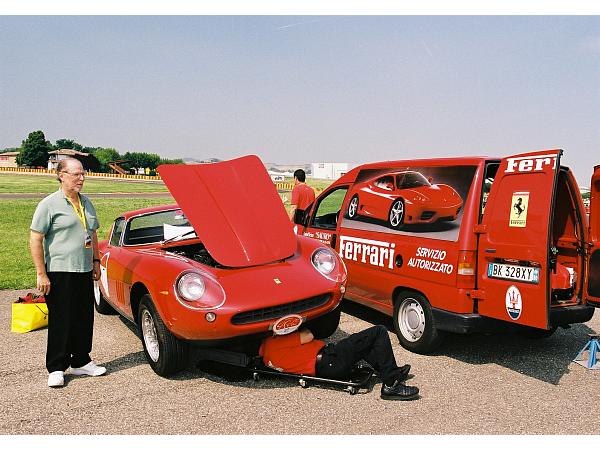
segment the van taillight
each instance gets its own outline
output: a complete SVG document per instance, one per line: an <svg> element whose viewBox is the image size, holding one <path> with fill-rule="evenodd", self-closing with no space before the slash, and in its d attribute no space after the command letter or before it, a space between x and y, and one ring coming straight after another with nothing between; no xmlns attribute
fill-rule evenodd
<svg viewBox="0 0 600 450"><path fill-rule="evenodd" d="M476 264L476 251L459 251L457 270L457 288L475 288Z"/></svg>

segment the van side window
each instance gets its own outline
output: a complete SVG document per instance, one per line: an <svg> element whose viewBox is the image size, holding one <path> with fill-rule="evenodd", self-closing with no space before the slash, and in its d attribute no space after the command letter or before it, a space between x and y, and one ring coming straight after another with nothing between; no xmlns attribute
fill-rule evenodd
<svg viewBox="0 0 600 450"><path fill-rule="evenodd" d="M121 236L123 232L125 221L123 218L118 218L115 222L110 240L110 245L114 246L118 246L120 241Z"/></svg>
<svg viewBox="0 0 600 450"><path fill-rule="evenodd" d="M316 204L315 214L312 223L312 227L327 229L336 229L343 202L348 190L348 186L343 186L331 191Z"/></svg>
<svg viewBox="0 0 600 450"><path fill-rule="evenodd" d="M500 163L489 163L485 169L485 175L482 190L481 206L479 220L481 223L481 219L485 211L485 209L491 188L499 167Z"/></svg>

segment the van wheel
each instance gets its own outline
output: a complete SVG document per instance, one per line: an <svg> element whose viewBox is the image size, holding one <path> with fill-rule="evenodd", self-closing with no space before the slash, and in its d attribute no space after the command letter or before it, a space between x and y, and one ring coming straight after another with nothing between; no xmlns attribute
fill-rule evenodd
<svg viewBox="0 0 600 450"><path fill-rule="evenodd" d="M430 305L425 297L415 292L403 292L398 297L395 303L393 320L395 330L401 345L412 352L425 354L432 351L439 346L442 340L444 333L436 329Z"/></svg>
<svg viewBox="0 0 600 450"><path fill-rule="evenodd" d="M94 305L96 310L99 314L106 315L112 315L117 314L116 310L109 304L103 296L97 282L94 282Z"/></svg>
<svg viewBox="0 0 600 450"><path fill-rule="evenodd" d="M338 306L333 310L313 320L307 324L307 327L312 333L316 339L324 339L335 333L339 325L341 312L341 306Z"/></svg>
<svg viewBox="0 0 600 450"><path fill-rule="evenodd" d="M391 205L388 217L388 221L390 226L395 229L401 229L404 224L405 210L405 205L403 199L397 199Z"/></svg>
<svg viewBox="0 0 600 450"><path fill-rule="evenodd" d="M150 295L146 294L142 298L139 308L138 315L138 322L142 341L146 357L152 369L160 376L166 376L183 369L188 361L188 345L175 337L166 327L152 302Z"/></svg>
<svg viewBox="0 0 600 450"><path fill-rule="evenodd" d="M359 200L357 193L351 198L347 211L347 217L351 219L355 218L357 214L358 210Z"/></svg>

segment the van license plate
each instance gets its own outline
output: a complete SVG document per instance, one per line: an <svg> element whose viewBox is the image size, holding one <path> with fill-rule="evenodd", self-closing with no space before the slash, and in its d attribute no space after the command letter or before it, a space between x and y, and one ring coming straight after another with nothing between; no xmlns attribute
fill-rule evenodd
<svg viewBox="0 0 600 450"><path fill-rule="evenodd" d="M489 278L493 278L504 279L536 284L539 284L539 273L540 269L536 267L529 267L514 265L495 263L489 263L487 274Z"/></svg>

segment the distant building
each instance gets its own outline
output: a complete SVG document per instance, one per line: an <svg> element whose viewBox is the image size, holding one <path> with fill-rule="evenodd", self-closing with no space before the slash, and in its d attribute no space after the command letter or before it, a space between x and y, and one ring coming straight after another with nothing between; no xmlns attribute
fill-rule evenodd
<svg viewBox="0 0 600 450"><path fill-rule="evenodd" d="M0 167L17 167L16 157L21 153L19 152L8 152L0 154Z"/></svg>
<svg viewBox="0 0 600 450"><path fill-rule="evenodd" d="M356 166L356 164L348 163L342 163L324 162L322 163L312 163L311 166L312 177L314 178L321 179L336 180L344 175L354 167Z"/></svg>
<svg viewBox="0 0 600 450"><path fill-rule="evenodd" d="M51 151L47 153L51 156L48 161L48 170L55 170L59 161L66 158L71 157L78 156L85 157L89 156L89 154L70 149L58 149L60 150Z"/></svg>

